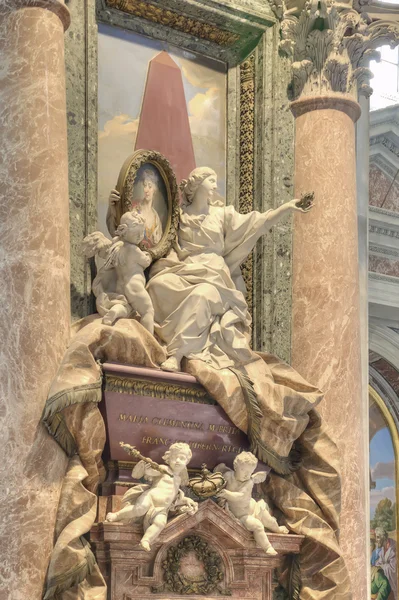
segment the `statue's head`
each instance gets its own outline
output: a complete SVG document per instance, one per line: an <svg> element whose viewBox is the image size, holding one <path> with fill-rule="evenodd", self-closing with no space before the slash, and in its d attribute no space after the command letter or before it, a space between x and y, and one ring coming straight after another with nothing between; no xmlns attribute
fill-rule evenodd
<svg viewBox="0 0 399 600"><path fill-rule="evenodd" d="M237 455L233 463L236 477L239 481L245 481L249 479L256 468L258 463L258 459L250 452L242 452Z"/></svg>
<svg viewBox="0 0 399 600"><path fill-rule="evenodd" d="M188 444L183 442L177 442L172 444L164 455L163 459L170 467L173 472L181 476L182 484L184 485L188 482L188 478L187 465L192 457L192 452Z"/></svg>
<svg viewBox="0 0 399 600"><path fill-rule="evenodd" d="M120 237L120 239L129 243L134 244L139 244L143 240L145 231L145 221L141 215L135 211L131 211L123 214L121 218L120 223L115 233L116 236Z"/></svg>
<svg viewBox="0 0 399 600"><path fill-rule="evenodd" d="M180 189L182 193L182 207L190 205L193 201L197 192L200 190L207 195L208 201L210 204L214 192L217 188L217 176L215 171L209 167L199 167L190 172L189 178L182 181L180 185Z"/></svg>

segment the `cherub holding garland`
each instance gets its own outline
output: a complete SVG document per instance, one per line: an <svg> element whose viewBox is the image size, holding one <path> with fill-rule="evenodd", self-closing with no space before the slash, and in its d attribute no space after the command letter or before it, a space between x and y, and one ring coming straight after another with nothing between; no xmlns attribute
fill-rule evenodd
<svg viewBox="0 0 399 600"><path fill-rule="evenodd" d="M254 484L264 482L267 476L267 472L260 472L254 473L258 463L257 458L250 452L242 452L234 459L234 470L229 469L224 463L215 467L214 472L219 472L223 474L227 484L225 489L218 493L218 497L226 502L225 509L230 511L243 525L247 530L253 533L256 543L269 555L277 555L276 551L271 544L265 532L265 528L271 532L287 534L289 530L284 526L279 526L276 519L271 515L264 500L255 501L252 497Z"/></svg>
<svg viewBox="0 0 399 600"><path fill-rule="evenodd" d="M106 522L122 521L129 522L143 517L144 533L140 543L143 549L150 551L151 545L166 526L169 512L172 511L176 514L188 513L193 515L198 509L198 503L187 497L179 487L188 483L187 465L193 456L188 443L173 443L163 457L167 465L159 465L144 457L135 449L127 444L121 443L122 447L131 454L143 459L135 465L131 476L136 479L144 478L150 484L137 484L125 493L122 500L123 506L117 513L107 513Z"/></svg>

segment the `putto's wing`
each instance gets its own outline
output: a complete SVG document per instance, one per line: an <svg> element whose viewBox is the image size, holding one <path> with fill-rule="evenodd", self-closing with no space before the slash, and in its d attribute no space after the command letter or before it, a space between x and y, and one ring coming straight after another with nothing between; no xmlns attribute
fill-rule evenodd
<svg viewBox="0 0 399 600"><path fill-rule="evenodd" d="M145 467L144 478L147 481L152 482L156 479L159 479L162 475L163 474L149 465L145 463Z"/></svg>
<svg viewBox="0 0 399 600"><path fill-rule="evenodd" d="M140 460L134 467L132 471L132 477L135 479L140 479L144 476L145 472L146 464L143 460Z"/></svg>
<svg viewBox="0 0 399 600"><path fill-rule="evenodd" d="M224 473L231 472L232 470L232 469L226 466L225 463L220 463L222 464L217 465L213 470L214 473L218 472L223 474Z"/></svg>
<svg viewBox="0 0 399 600"><path fill-rule="evenodd" d="M84 254L87 258L91 258L102 251L107 251L112 245L112 241L107 238L101 231L97 231L88 235L83 239L82 246L82 250Z"/></svg>
<svg viewBox="0 0 399 600"><path fill-rule="evenodd" d="M123 245L122 241L118 240L111 245L108 251L108 254L105 261L103 268L104 270L108 270L113 268L118 265L118 256L121 249Z"/></svg>
<svg viewBox="0 0 399 600"><path fill-rule="evenodd" d="M251 477L255 484L256 483L261 483L265 481L267 477L267 472L257 472L252 475L252 477Z"/></svg>

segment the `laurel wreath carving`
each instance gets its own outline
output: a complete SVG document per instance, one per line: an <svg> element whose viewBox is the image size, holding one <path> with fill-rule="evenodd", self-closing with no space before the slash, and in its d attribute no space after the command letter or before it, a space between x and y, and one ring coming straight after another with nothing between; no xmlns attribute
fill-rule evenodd
<svg viewBox="0 0 399 600"><path fill-rule="evenodd" d="M164 585L163 587L174 593L184 595L198 594L205 595L209 594L216 590L223 595L231 595L230 591L223 590L220 585L224 579L224 575L222 567L222 560L218 553L211 549L206 541L200 537L195 535L191 535L186 537L176 545L170 547L167 552L167 556L162 565L164 573ZM184 576L180 567L181 559L190 552L194 551L199 561L203 564L205 571L203 579L193 581ZM152 590L159 592L159 588Z"/></svg>

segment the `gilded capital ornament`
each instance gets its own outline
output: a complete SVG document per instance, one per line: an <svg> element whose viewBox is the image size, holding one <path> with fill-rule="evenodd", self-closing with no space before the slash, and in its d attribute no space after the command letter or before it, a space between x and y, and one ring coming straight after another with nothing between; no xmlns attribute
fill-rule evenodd
<svg viewBox="0 0 399 600"><path fill-rule="evenodd" d="M356 100L359 93L368 97L373 92L369 82L373 76L369 68L369 60L379 60L380 56L377 48L384 44L390 44L392 48L399 43L399 24L382 20L373 20L365 13L360 14L352 5L352 1L316 0L272 0L274 13L281 19L281 37L280 48L287 55L292 57L292 88L294 99L304 96L324 95L330 93L347 94Z"/></svg>

